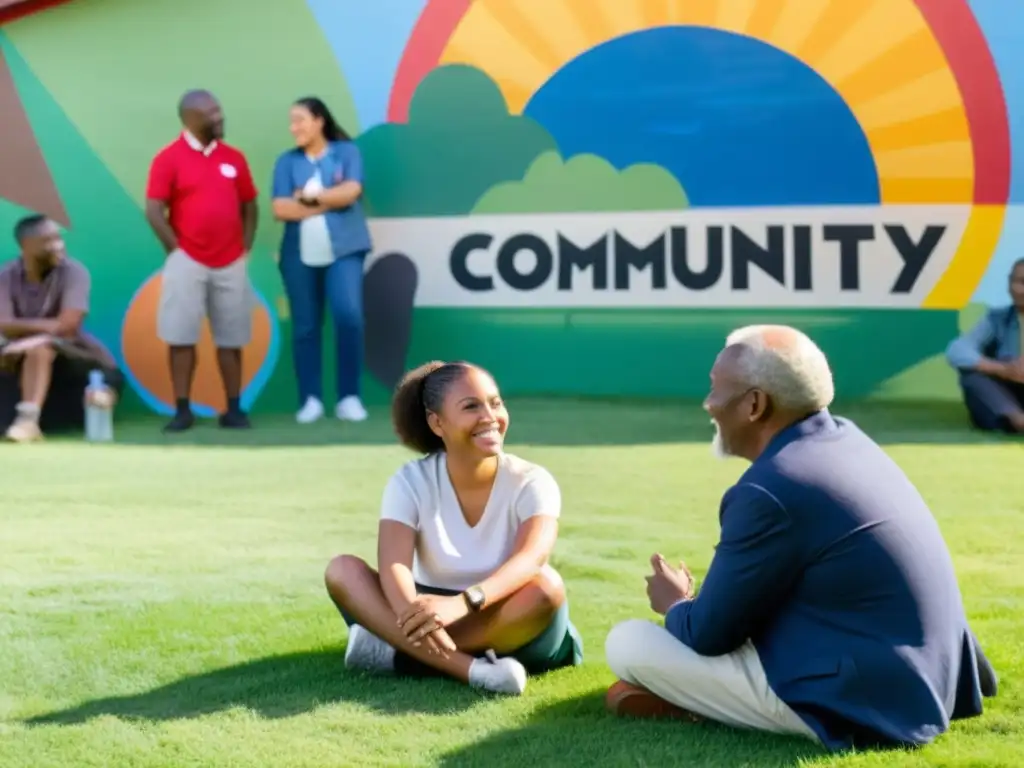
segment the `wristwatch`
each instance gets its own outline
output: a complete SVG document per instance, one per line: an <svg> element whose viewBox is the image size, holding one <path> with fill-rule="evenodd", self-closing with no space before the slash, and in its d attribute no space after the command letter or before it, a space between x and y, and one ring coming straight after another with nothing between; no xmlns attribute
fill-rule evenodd
<svg viewBox="0 0 1024 768"><path fill-rule="evenodd" d="M464 601L471 612L477 612L481 610L486 602L486 598L485 594L480 586L474 585L466 590L462 593Z"/></svg>

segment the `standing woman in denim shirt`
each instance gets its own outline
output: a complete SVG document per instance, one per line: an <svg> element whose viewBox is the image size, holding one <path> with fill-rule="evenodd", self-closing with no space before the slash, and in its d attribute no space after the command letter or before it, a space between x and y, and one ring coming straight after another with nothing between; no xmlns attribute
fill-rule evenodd
<svg viewBox="0 0 1024 768"><path fill-rule="evenodd" d="M293 334L293 352L300 402L297 421L303 424L313 423L324 415L322 388L322 331L325 304L329 309L334 329L337 371L337 419L360 422L368 416L360 398L360 378L363 360L363 274L365 258L372 246L360 199L363 191L363 164L359 150L319 98L309 97L298 100L290 109L290 129L297 146L281 154L275 165L273 181L273 212L276 219L285 222L279 265L290 306Z"/></svg>

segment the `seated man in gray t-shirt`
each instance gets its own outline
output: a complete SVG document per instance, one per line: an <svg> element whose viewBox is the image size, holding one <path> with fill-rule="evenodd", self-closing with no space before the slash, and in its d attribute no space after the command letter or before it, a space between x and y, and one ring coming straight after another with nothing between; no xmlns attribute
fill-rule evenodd
<svg viewBox="0 0 1024 768"><path fill-rule="evenodd" d="M15 227L15 237L21 250L20 257L0 267L0 429L9 440L27 442L39 439L43 430L82 429L84 420L84 397L90 371L100 369L114 399L123 390L123 379L110 352L96 339L85 332L82 326L89 309L90 275L84 265L66 256L62 236L56 224L45 216L35 215L22 219Z"/></svg>

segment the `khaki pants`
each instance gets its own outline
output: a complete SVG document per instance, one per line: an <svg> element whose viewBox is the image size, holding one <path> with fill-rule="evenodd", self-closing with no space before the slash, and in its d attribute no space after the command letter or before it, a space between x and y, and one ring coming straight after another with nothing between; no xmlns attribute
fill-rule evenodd
<svg viewBox="0 0 1024 768"><path fill-rule="evenodd" d="M247 259L243 257L221 269L211 269L195 261L179 249L168 255L163 269L161 294L157 321L159 338L171 346L193 346L198 343L204 318L208 319L216 347L224 349L238 349L247 345L251 337L252 311L254 304L254 293L248 276Z"/></svg>
<svg viewBox="0 0 1024 768"><path fill-rule="evenodd" d="M612 671L623 681L642 687L663 699L688 711L733 727L804 736L817 741L817 736L810 727L771 690L755 648L749 641L732 653L716 657L702 657L679 641L660 625L645 620L629 620L614 627L606 639L606 660Z"/></svg>

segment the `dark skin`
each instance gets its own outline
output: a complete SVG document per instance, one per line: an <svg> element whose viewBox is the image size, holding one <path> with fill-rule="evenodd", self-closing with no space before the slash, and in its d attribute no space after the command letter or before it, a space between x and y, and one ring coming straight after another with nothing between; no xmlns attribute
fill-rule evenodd
<svg viewBox="0 0 1024 768"><path fill-rule="evenodd" d="M1024 358L1020 358L1010 361L1001 361L988 358L982 358L976 368L979 372L1019 384L1024 384ZM1012 269L1009 278L1009 289L1012 302L1018 313L1024 316L1024 261L1018 261ZM1019 431L1024 429L1024 413L1020 413L1015 425Z"/></svg>
<svg viewBox="0 0 1024 768"><path fill-rule="evenodd" d="M325 578L330 597L354 616L359 624L407 654L465 683L475 655L489 648L500 654L515 650L541 634L565 599L560 577L546 565L557 536L557 519L537 514L519 527L510 557L479 585L487 598L480 612L472 614L462 596L447 597L417 594L411 571L417 531L400 523L384 519L379 523L378 550L379 573L358 557L343 554L330 562ZM482 516L497 473L497 458L508 423L508 415L492 378L475 368L450 388L440 413L428 415L431 428L444 441L449 475L467 523L474 526ZM500 440L478 436L490 426L498 429Z"/></svg>
<svg viewBox="0 0 1024 768"><path fill-rule="evenodd" d="M221 106L213 95L205 91L191 91L183 97L179 106L179 113L183 127L205 146L224 137L224 118ZM187 399L190 393L196 365L196 349L191 346L170 347L169 356L173 390L176 399ZM168 218L168 207L166 201L146 200L146 218L168 255L178 249L179 245ZM218 363L227 398L240 397L242 382L242 349L217 349ZM258 209L255 201L241 204L240 213L242 219L245 250L250 253L253 244L258 221Z"/></svg>
<svg viewBox="0 0 1024 768"><path fill-rule="evenodd" d="M774 436L784 429L807 415L780 408L767 393L744 382L739 369L740 350L736 347L728 347L718 355L711 372L711 391L704 403L704 408L717 423L723 447L727 454L753 461L763 452ZM658 615L665 615L677 602L694 599L697 587L685 563L674 569L660 553L651 557L652 574L646 578L650 606ZM764 339L768 345L782 347L797 343L798 337L788 328L773 328L765 331ZM703 718L662 701L660 710L654 709L649 717L665 717L700 722ZM649 692L644 692L649 698L659 698ZM624 683L618 683L627 688L637 688ZM617 690L613 686L610 695Z"/></svg>
<svg viewBox="0 0 1024 768"><path fill-rule="evenodd" d="M711 391L703 404L705 409L718 424L723 445L727 453L754 462L778 433L809 414L795 412L778 407L768 394L759 389L748 387L742 380L737 364L740 354L737 347L728 347L718 355L711 372ZM684 563L677 570L669 565L659 553L650 558L653 572L647 579L647 590L652 610L663 616L677 601L694 598L695 593L694 580ZM769 346L795 344L797 339L789 330L780 328L766 331L765 339Z"/></svg>
<svg viewBox="0 0 1024 768"><path fill-rule="evenodd" d="M29 281L38 283L42 281L50 271L65 258L64 241L58 226L52 221L46 219L20 241L21 254ZM56 319L23 319L11 317L0 317L0 333L9 338L17 338L39 334L70 338L79 335L86 313L75 309L63 309Z"/></svg>
<svg viewBox="0 0 1024 768"><path fill-rule="evenodd" d="M1009 288L1013 304L1019 313L1024 314L1024 259L1017 262L1011 271L1009 282Z"/></svg>
<svg viewBox="0 0 1024 768"><path fill-rule="evenodd" d="M1024 385L1024 356L1010 361L1004 361L983 357L976 366L976 371L1015 384ZM1009 290L1013 304L1020 316L1024 319L1024 259L1014 264L1009 277ZM1019 433L1024 433L1024 409L1008 416L1012 428Z"/></svg>
<svg viewBox="0 0 1024 768"><path fill-rule="evenodd" d="M39 283L65 258L64 241L59 229L53 221L45 220L22 236L19 244L22 250L21 255L29 282ZM52 344L37 345L21 354L8 352L0 360L0 367L6 368L20 361L20 387L23 400L30 402L41 408L46 398L51 382L52 368L56 353ZM81 310L65 308L54 319L25 319L13 317L0 317L0 333L9 338L22 338L43 335L51 337L73 338L79 334L86 313Z"/></svg>
<svg viewBox="0 0 1024 768"><path fill-rule="evenodd" d="M275 198L272 202L274 216L279 221L301 221L309 217L322 214L331 209L343 209L350 206L362 196L362 185L354 181L343 181L342 183L324 190L314 198L307 197L302 189L295 189L291 198ZM324 135L324 120L313 115L306 107L296 104L291 108L289 117L290 129L297 146L311 156L318 156L324 152L329 142Z"/></svg>

